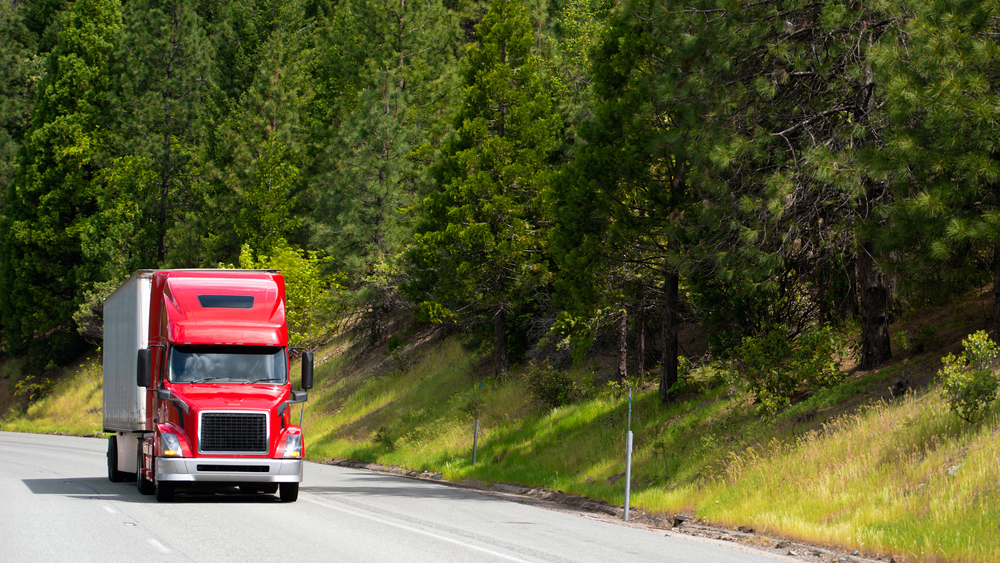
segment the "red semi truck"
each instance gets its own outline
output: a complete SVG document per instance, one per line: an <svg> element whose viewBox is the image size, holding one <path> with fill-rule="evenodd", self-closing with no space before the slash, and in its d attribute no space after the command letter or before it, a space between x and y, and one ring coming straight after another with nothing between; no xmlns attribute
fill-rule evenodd
<svg viewBox="0 0 1000 563"><path fill-rule="evenodd" d="M115 483L134 479L141 494L155 494L158 501L170 501L178 488L203 485L236 487L245 492L279 494L281 501L295 502L303 473L304 445L301 428L292 424L291 406L305 401L313 382L313 353L288 347L284 279L277 270L140 270L104 301L103 390L103 428L111 434L108 445L108 478ZM299 352L302 359L302 392L291 389L290 355Z"/></svg>

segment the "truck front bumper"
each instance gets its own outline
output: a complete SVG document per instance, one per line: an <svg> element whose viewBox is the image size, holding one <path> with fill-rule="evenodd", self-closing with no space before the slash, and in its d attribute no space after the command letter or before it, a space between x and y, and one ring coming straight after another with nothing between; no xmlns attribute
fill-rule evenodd
<svg viewBox="0 0 1000 563"><path fill-rule="evenodd" d="M302 459L264 459L226 458L191 458L157 457L155 467L156 481L183 482L229 482L252 483L297 483L302 481L303 471Z"/></svg>

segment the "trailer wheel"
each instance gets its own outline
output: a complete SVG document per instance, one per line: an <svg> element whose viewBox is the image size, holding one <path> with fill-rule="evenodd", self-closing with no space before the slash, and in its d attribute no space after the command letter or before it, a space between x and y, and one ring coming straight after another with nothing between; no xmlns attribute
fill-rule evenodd
<svg viewBox="0 0 1000 563"><path fill-rule="evenodd" d="M282 502L295 502L297 499L299 488L299 483L281 483L279 486L279 497Z"/></svg>
<svg viewBox="0 0 1000 563"><path fill-rule="evenodd" d="M116 435L108 438L108 451L107 455L108 471L108 477L111 482L123 482L127 480L126 474L118 470L118 462L117 439Z"/></svg>
<svg viewBox="0 0 1000 563"><path fill-rule="evenodd" d="M136 478L138 492L143 495L150 495L154 493L155 489L153 483L146 479L143 474L144 464L144 458L141 444L137 452L137 480Z"/></svg>

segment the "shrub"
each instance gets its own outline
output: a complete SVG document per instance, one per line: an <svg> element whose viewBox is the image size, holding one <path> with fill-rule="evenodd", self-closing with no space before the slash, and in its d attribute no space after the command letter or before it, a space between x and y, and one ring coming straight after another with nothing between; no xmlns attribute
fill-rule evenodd
<svg viewBox="0 0 1000 563"><path fill-rule="evenodd" d="M16 397L21 401L23 412L27 412L29 406L34 403L40 400L50 393L53 388L54 382L50 378L46 377L28 374L15 383L13 390Z"/></svg>
<svg viewBox="0 0 1000 563"><path fill-rule="evenodd" d="M525 381L533 398L547 408L551 409L571 403L582 396L582 391L579 386L569 375L564 372L552 369L547 366L532 365L525 372Z"/></svg>
<svg viewBox="0 0 1000 563"><path fill-rule="evenodd" d="M801 389L812 391L827 387L839 381L843 375L839 370L834 354L840 349L840 341L828 325L808 327L796 336L790 335L787 326L777 324L761 336L744 338L736 360L736 371L746 388L757 395L757 404L768 414L774 414L790 404L790 398Z"/></svg>
<svg viewBox="0 0 1000 563"><path fill-rule="evenodd" d="M343 312L343 305L337 298L343 289L341 276L322 273L332 260L328 257L321 257L318 252L303 251L291 246L283 240L279 240L268 254L254 258L254 250L248 245L243 245L239 261L241 268L279 269L285 278L286 300L286 313L290 345L314 348L328 341L339 327L338 321Z"/></svg>
<svg viewBox="0 0 1000 563"><path fill-rule="evenodd" d="M987 335L984 331L978 331L966 338L962 343L964 350L959 357L949 354L942 359L943 367L937 374L944 379L943 390L950 409L962 419L971 423L978 421L997 397L998 389L998 380L994 373L994 363L1000 349Z"/></svg>
<svg viewBox="0 0 1000 563"><path fill-rule="evenodd" d="M917 353L922 353L927 349L931 348L937 337L938 329L933 326L924 326L920 328L918 335L910 342L913 351Z"/></svg>

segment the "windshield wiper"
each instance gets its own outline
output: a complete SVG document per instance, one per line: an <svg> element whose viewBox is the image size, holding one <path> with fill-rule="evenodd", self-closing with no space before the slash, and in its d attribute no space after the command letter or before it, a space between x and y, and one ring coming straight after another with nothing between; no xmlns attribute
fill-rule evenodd
<svg viewBox="0 0 1000 563"><path fill-rule="evenodd" d="M191 381L190 383L201 383L217 381L231 381L231 378L225 377L207 377Z"/></svg>

